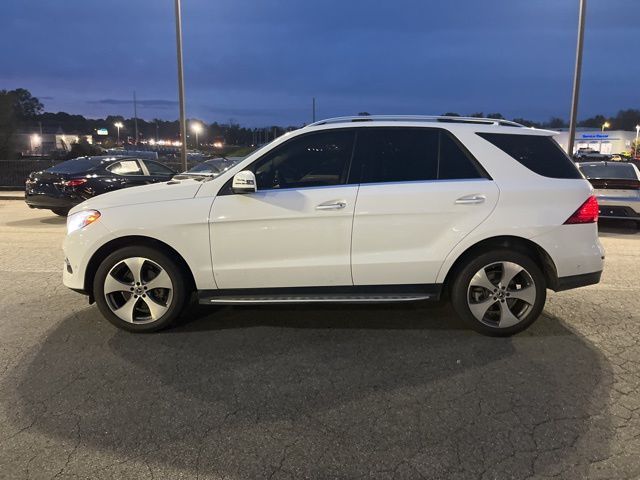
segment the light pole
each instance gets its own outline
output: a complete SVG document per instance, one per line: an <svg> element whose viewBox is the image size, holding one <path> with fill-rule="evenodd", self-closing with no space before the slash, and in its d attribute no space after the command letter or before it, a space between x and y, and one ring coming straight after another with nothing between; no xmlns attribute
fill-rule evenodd
<svg viewBox="0 0 640 480"><path fill-rule="evenodd" d="M187 156L186 133L186 113L185 102L184 79L183 57L182 46L182 29L181 6L180 0L175 0L175 12L176 34L177 59L179 99L180 111L180 126L181 148L181 160L183 171L187 171Z"/></svg>
<svg viewBox="0 0 640 480"><path fill-rule="evenodd" d="M196 143L196 149L198 149L199 145L198 135L202 132L203 128L201 124L196 122L193 122L191 126L191 130L195 133Z"/></svg>
<svg viewBox="0 0 640 480"><path fill-rule="evenodd" d="M586 15L586 0L580 0L579 12L578 31L575 66L574 74L573 89L570 119L568 146L567 152L571 157L573 153L577 119L577 112L578 106L581 75L584 34L584 30Z"/></svg>
<svg viewBox="0 0 640 480"><path fill-rule="evenodd" d="M636 125L636 135L634 149L634 158L637 158L638 150L638 141L640 130L640 124L638 125Z"/></svg>
<svg viewBox="0 0 640 480"><path fill-rule="evenodd" d="M41 147L42 142L42 138L41 136L37 134L33 134L30 138L31 142L31 151L34 152L38 151L39 147Z"/></svg>
<svg viewBox="0 0 640 480"><path fill-rule="evenodd" d="M601 127L601 131L604 132L605 128L610 128L610 126L611 126L609 122L605 121L602 125Z"/></svg>
<svg viewBox="0 0 640 480"><path fill-rule="evenodd" d="M120 130L123 126L122 122L117 122L113 125L117 128L117 145L121 144L120 143Z"/></svg>

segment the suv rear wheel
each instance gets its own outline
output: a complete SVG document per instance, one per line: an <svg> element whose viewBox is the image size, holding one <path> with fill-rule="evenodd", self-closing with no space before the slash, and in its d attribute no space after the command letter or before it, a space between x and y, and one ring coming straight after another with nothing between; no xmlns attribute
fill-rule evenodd
<svg viewBox="0 0 640 480"><path fill-rule="evenodd" d="M93 290L98 307L105 317L117 327L134 332L151 332L166 328L178 318L185 306L189 297L188 282L179 265L163 253L155 249L141 246L124 247L109 255L99 266L95 276Z"/></svg>
<svg viewBox="0 0 640 480"><path fill-rule="evenodd" d="M478 256L467 262L458 273L453 282L451 289L452 304L457 314L472 328L481 333L494 336L509 336L524 330L540 316L546 300L546 283L543 273L536 263L527 255L509 250L496 250Z"/></svg>

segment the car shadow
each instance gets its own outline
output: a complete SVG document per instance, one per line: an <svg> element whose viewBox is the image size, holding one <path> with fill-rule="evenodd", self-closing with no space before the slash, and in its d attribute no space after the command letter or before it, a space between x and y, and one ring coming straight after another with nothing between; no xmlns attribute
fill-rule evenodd
<svg viewBox="0 0 640 480"><path fill-rule="evenodd" d="M33 218L27 219L8 222L5 223L6 226L18 227L37 228L41 227L43 225L66 225L66 217L63 217L52 214L56 216Z"/></svg>
<svg viewBox="0 0 640 480"><path fill-rule="evenodd" d="M608 456L607 440L593 432L608 428L608 417L604 414L612 375L609 365L598 351L556 319L544 314L527 332L512 338L488 338L462 328L447 306L417 305L260 307L190 308L182 325L161 334L136 335L117 330L101 318L94 306L65 317L15 372L16 383L4 392L15 392L16 422L37 430L74 453L79 448L107 452L100 456L85 454L70 455L64 473L84 472L101 467L99 458L143 459L149 468L168 468L192 478L200 474L228 478L263 478L277 473L295 478L352 477L402 468L427 477L480 476L525 478L535 465L537 475L554 474L575 465L578 457ZM554 461L537 462L546 455Z"/></svg>

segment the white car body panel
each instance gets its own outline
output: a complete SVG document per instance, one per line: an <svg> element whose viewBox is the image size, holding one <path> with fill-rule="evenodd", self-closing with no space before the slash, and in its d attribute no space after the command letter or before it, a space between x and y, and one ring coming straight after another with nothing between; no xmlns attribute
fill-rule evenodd
<svg viewBox="0 0 640 480"><path fill-rule="evenodd" d="M243 288L351 285L350 251L353 214L358 187L350 185L343 186L259 191L251 194L226 195L218 196L213 203L211 218L211 255L213 259L216 282L219 288ZM345 203L345 207L336 209L317 209L323 205L327 207L339 202Z"/></svg>
<svg viewBox="0 0 640 480"><path fill-rule="evenodd" d="M494 182L486 179L460 180L364 184L360 186L353 225L352 258L353 281L355 285L398 284L429 284L436 283L437 276L444 259L450 250L490 215L498 201L499 191ZM456 204L457 199L478 196L479 203Z"/></svg>
<svg viewBox="0 0 640 480"><path fill-rule="evenodd" d="M603 255L595 224L562 225L591 194L591 186L586 180L545 178L533 172L475 133L480 132L507 133L549 136L554 132L540 130L475 124L376 121L312 126L282 136L215 179L206 181L186 180L120 190L93 198L73 209L98 209L102 216L96 223L67 236L63 247L73 269L73 274L64 273L64 284L82 290L87 264L97 250L112 239L129 236L145 236L167 244L183 257L192 272L197 289L323 286L442 283L455 262L467 249L486 239L505 236L524 238L538 245L548 253L561 277L602 271ZM493 180L460 181L407 182L398 190L391 184L369 184L268 191L246 194L217 196L218 192L231 178L273 148L299 134L342 127L365 128L385 126L402 127L436 127L451 131L482 165ZM455 199L471 194L486 195L486 201L479 205L455 205ZM318 211L316 205L344 199L345 209Z"/></svg>
<svg viewBox="0 0 640 480"><path fill-rule="evenodd" d="M69 215L81 210L98 209L102 216L95 224L66 236L63 247L66 256L71 262L74 275L68 274L65 269L64 283L71 288L81 289L84 282L84 277L88 261L100 247L117 238L132 236L148 237L164 243L178 252L189 265L198 289L212 289L217 287L213 276L210 252L208 218L213 198L193 198L203 183L193 180L148 185L116 191L92 198L75 207ZM169 196L168 200L161 199Z"/></svg>

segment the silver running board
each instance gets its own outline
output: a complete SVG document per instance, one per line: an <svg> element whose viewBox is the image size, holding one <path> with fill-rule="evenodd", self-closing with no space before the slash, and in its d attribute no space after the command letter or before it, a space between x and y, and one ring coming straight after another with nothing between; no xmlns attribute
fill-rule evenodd
<svg viewBox="0 0 640 480"><path fill-rule="evenodd" d="M427 300L434 299L435 295L419 294L391 294L387 295L375 294L367 294L353 295L345 294L323 295L253 295L225 295L200 298L199 304L229 304L233 305L248 304L276 304L299 303L374 303L405 302Z"/></svg>

